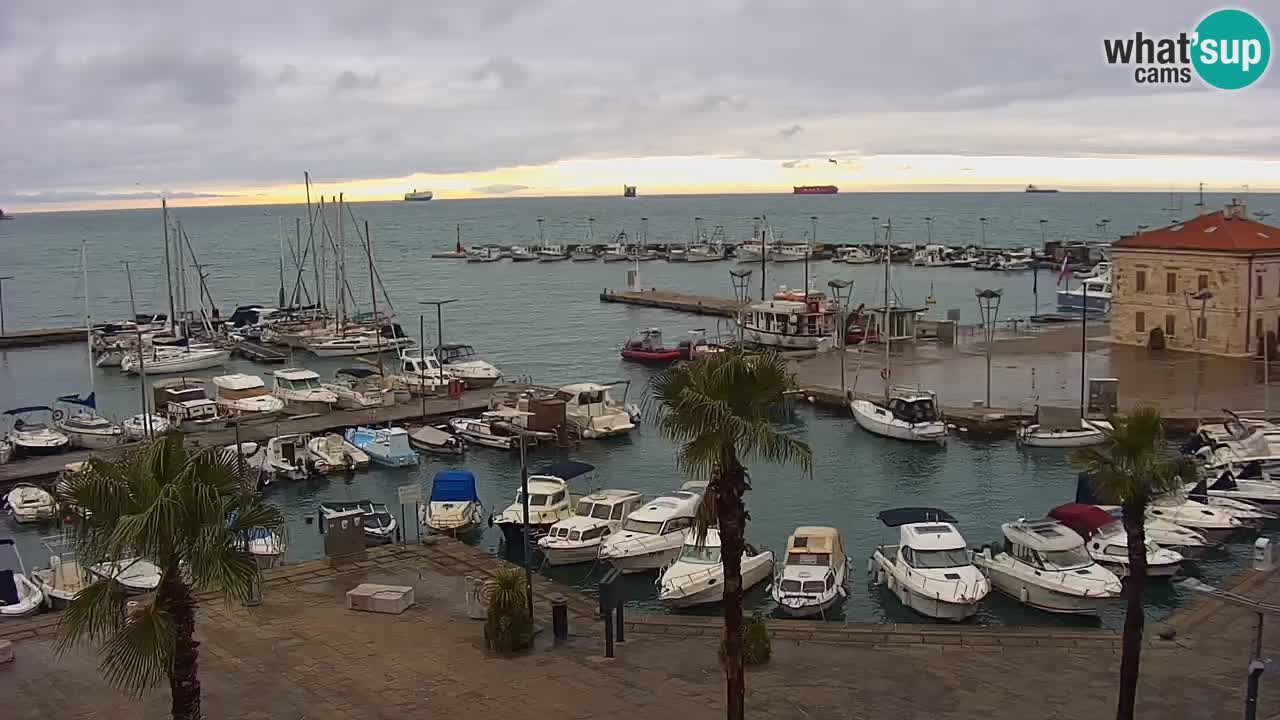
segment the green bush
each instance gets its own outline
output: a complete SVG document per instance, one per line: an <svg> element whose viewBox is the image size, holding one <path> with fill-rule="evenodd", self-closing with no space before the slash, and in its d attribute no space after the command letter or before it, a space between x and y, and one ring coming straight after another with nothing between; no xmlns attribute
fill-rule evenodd
<svg viewBox="0 0 1280 720"><path fill-rule="evenodd" d="M528 611L525 578L521 571L514 569L504 569L497 572L489 585L490 591L485 633L486 647L493 652L512 653L526 649L532 644L533 630Z"/></svg>
<svg viewBox="0 0 1280 720"><path fill-rule="evenodd" d="M745 666L761 665L771 658L771 641L767 625L763 616L756 614L746 619L742 627L743 645L743 658ZM723 638L719 650L719 659L723 665L727 660Z"/></svg>

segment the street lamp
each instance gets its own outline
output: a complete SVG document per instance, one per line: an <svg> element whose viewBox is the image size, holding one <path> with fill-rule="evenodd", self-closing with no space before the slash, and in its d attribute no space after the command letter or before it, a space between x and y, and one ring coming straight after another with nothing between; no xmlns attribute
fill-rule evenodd
<svg viewBox="0 0 1280 720"><path fill-rule="evenodd" d="M1187 291L1188 303L1188 312L1190 316L1190 300L1198 300L1201 305L1198 319L1193 330L1193 347L1197 356L1197 367L1195 395L1193 399L1193 411L1198 410L1198 401L1201 390L1203 354L1199 352L1199 345L1202 327L1207 337L1207 329L1205 317L1207 301L1214 298L1214 293L1206 288L1193 293Z"/></svg>
<svg viewBox="0 0 1280 720"><path fill-rule="evenodd" d="M526 595L529 617L532 622L533 615L533 598L530 541L528 469L527 464L527 420L533 413L512 408L499 408L496 412L498 417L512 421L511 425L518 431L520 440L521 490L523 521L523 559L526 577ZM514 422L518 419L525 422L521 423Z"/></svg>
<svg viewBox="0 0 1280 720"><path fill-rule="evenodd" d="M828 281L827 285L832 291L832 295L837 301L839 321L839 333L838 346L840 350L841 382L841 395L844 397L846 381L845 377L847 348L846 343L847 334L846 321L846 308L850 298L854 281L848 280L833 279ZM843 296L840 291L849 289Z"/></svg>
<svg viewBox="0 0 1280 720"><path fill-rule="evenodd" d="M426 376L426 361L427 354L425 342L425 327L424 316L420 314L420 351L419 362L421 406L422 421L426 421L426 394L425 390ZM435 306L437 313L437 344L435 352L440 352L443 344L442 323L442 305L457 302L457 298L438 301L420 301L419 305L430 306ZM543 219L539 218L539 225Z"/></svg>
<svg viewBox="0 0 1280 720"><path fill-rule="evenodd" d="M927 233L927 244L932 245L932 238L933 216L925 216L926 227Z"/></svg>
<svg viewBox="0 0 1280 720"><path fill-rule="evenodd" d="M1245 720L1256 720L1257 704L1260 678L1265 669L1265 661L1262 656L1264 614L1280 614L1280 606L1258 602L1244 596L1208 585L1194 578L1185 578L1175 584L1180 588L1205 594L1223 602L1248 609L1256 614L1257 621L1251 658L1248 667L1248 674L1245 713Z"/></svg>
<svg viewBox="0 0 1280 720"><path fill-rule="evenodd" d="M981 241L981 247L985 249L986 228L990 218L984 217L980 217Z"/></svg>
<svg viewBox="0 0 1280 720"><path fill-rule="evenodd" d="M984 289L976 289L975 293L983 323L984 336L986 347L986 387L985 404L988 410L991 406L991 379L992 347L1002 294L1002 290Z"/></svg>

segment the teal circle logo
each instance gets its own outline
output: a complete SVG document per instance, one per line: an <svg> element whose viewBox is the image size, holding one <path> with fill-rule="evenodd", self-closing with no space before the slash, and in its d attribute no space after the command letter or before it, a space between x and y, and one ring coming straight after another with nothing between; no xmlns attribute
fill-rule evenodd
<svg viewBox="0 0 1280 720"><path fill-rule="evenodd" d="M1197 25L1192 61L1200 77L1208 84L1219 89L1234 90L1249 86L1264 74L1270 58L1270 38L1263 24L1250 13L1235 9L1222 9L1209 14Z"/></svg>

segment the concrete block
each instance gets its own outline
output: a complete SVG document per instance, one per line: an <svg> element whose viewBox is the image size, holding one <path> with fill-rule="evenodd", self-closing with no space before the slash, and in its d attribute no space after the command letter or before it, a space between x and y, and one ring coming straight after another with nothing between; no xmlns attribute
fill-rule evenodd
<svg viewBox="0 0 1280 720"><path fill-rule="evenodd" d="M357 586L346 593L348 608L354 610L390 614L400 614L415 603L414 587L365 583Z"/></svg>
<svg viewBox="0 0 1280 720"><path fill-rule="evenodd" d="M12 642L8 640L0 640L0 665L5 664L14 660L15 656Z"/></svg>

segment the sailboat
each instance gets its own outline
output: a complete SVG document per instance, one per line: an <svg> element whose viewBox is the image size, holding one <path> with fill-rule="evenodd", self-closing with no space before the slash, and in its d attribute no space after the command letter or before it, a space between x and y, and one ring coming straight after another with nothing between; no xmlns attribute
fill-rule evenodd
<svg viewBox="0 0 1280 720"><path fill-rule="evenodd" d="M882 374L885 384L885 394L883 400L856 399L851 392L848 402L856 423L866 431L886 437L915 442L930 442L945 445L948 431L940 415L935 394L928 390L899 387L891 385L892 370L891 366L890 293L891 281L890 274L891 222L886 222L884 262L885 266L885 282L882 336L885 350L884 368Z"/></svg>
<svg viewBox="0 0 1280 720"><path fill-rule="evenodd" d="M96 401L93 350L93 332L89 304L89 295L87 273L86 243L82 241L81 254L86 324L86 335L89 378L89 392L83 399L76 394L58 397L57 402L70 407L69 411L58 408L53 414L55 426L66 436L73 447L89 449L100 449L119 444L124 440L124 433L121 427L96 413Z"/></svg>

